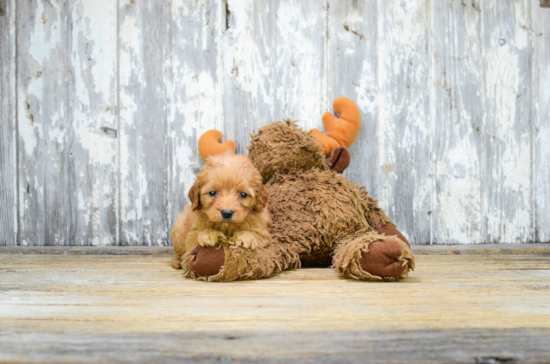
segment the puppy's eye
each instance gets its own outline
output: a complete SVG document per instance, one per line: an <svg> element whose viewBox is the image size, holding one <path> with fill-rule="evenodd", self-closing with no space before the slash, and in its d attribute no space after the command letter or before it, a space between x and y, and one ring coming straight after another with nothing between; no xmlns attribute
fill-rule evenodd
<svg viewBox="0 0 550 364"><path fill-rule="evenodd" d="M248 197L248 194L244 192L241 192L240 195L241 198L245 198Z"/></svg>
<svg viewBox="0 0 550 364"><path fill-rule="evenodd" d="M216 196L217 192L214 190L213 190L209 192L209 195L212 196Z"/></svg>

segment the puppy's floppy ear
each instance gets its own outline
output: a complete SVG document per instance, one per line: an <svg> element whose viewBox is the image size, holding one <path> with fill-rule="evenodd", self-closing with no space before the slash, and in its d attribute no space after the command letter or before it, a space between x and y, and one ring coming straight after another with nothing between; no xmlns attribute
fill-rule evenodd
<svg viewBox="0 0 550 364"><path fill-rule="evenodd" d="M254 211L257 212L261 212L265 207L266 206L269 199L269 193L266 187L262 184L260 184L257 193L256 200L256 204L254 207Z"/></svg>
<svg viewBox="0 0 550 364"><path fill-rule="evenodd" d="M197 210L200 206L200 184L199 179L198 177L196 181L194 184L191 188L189 192L188 196L192 204L192 209L193 211Z"/></svg>

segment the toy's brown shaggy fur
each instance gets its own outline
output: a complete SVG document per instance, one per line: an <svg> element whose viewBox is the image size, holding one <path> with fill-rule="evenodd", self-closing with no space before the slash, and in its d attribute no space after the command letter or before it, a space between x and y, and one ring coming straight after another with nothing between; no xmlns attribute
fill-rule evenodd
<svg viewBox="0 0 550 364"><path fill-rule="evenodd" d="M208 158L205 165L197 176L196 182L188 193L192 204L184 209L183 214L177 217L171 232L171 236L176 256L172 262L172 266L177 269L181 268L182 257L187 253L191 253L196 246L211 247L226 244L245 248L252 251L271 245L271 237L269 231L271 220L269 212L265 207L268 200L268 192L262 182L262 177L246 156L226 153ZM220 270L218 266L198 268L202 273ZM232 211L232 216L228 218L223 216L222 211Z"/></svg>
<svg viewBox="0 0 550 364"><path fill-rule="evenodd" d="M249 150L249 157L262 175L270 196L269 208L273 219L272 235L273 244L259 248L255 251L222 243L223 250L209 247L199 247L186 257L182 265L187 276L214 281L225 281L269 277L283 270L306 265L333 265L340 274L354 279L377 280L394 280L406 277L409 271L414 268L414 257L405 238L364 189L326 167L322 148L313 135L296 127L292 121L284 123L275 122L260 129L258 133L253 135ZM186 263L192 261L198 267L218 262L213 274L204 275Z"/></svg>
<svg viewBox="0 0 550 364"><path fill-rule="evenodd" d="M355 279L378 280L394 280L406 277L409 271L414 268L414 257L406 239L363 188L330 170L326 165L322 148L313 135L298 128L290 120L285 123L275 122L262 128L254 136L248 149L250 158L262 176L270 195L269 209L273 220L272 235L273 243L253 250L221 242L222 249L207 247L197 247L184 257L182 264L185 276L213 281L228 281L269 277L281 271L307 265L327 266L332 264L340 274Z"/></svg>

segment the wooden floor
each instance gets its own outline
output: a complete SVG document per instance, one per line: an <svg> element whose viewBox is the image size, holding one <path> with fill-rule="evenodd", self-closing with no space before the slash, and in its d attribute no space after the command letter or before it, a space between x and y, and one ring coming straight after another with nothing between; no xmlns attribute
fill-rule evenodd
<svg viewBox="0 0 550 364"><path fill-rule="evenodd" d="M88 249L60 249L37 255L25 249L0 249L0 362L203 362L222 361L245 362L352 362L539 363L550 362L550 246L540 245L502 249L497 247L467 248L417 248L417 270L406 280L395 283L362 282L339 278L332 269L304 269L284 273L272 279L251 282L215 283L198 282L182 278L181 272L171 269L169 250L115 250L105 255L91 255Z"/></svg>

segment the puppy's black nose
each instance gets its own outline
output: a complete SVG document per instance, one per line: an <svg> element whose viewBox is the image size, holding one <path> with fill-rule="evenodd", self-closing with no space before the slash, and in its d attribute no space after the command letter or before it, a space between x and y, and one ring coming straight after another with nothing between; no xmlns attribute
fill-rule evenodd
<svg viewBox="0 0 550 364"><path fill-rule="evenodd" d="M234 211L229 209L225 209L221 211L221 214L224 219L231 219L234 214Z"/></svg>

